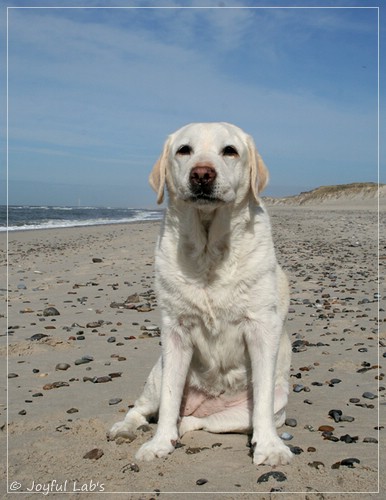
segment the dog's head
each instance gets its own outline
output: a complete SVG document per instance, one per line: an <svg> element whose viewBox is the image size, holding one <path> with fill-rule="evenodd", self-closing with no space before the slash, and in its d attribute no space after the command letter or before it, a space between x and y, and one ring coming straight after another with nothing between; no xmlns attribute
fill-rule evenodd
<svg viewBox="0 0 386 500"><path fill-rule="evenodd" d="M165 183L170 197L179 199L194 204L199 208L212 208L229 203L239 203L251 193L258 204L258 196L268 182L268 172L260 156L256 150L253 139L236 126L226 123L194 123L181 128L170 136L166 142L162 153L151 172L149 180L152 187L157 193L157 203L163 202Z"/></svg>

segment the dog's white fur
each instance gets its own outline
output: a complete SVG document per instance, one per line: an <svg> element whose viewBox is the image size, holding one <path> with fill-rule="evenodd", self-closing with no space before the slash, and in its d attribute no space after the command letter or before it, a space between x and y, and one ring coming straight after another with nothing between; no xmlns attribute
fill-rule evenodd
<svg viewBox="0 0 386 500"><path fill-rule="evenodd" d="M268 172L255 148L253 139L236 126L225 123L189 124L168 137L163 151L150 176L150 183L157 193L160 204L167 186L169 201L156 249L156 284L162 316L162 355L150 374L143 392L123 421L115 424L108 433L111 440L124 431L134 431L152 415L159 414L158 427L153 438L139 449L136 458L146 460L165 456L173 451L179 437L191 430L202 429L216 433L253 431L254 464L287 464L293 455L277 435L275 427L284 424L287 399L291 349L284 327L289 301L287 280L276 260L268 216L258 196L268 180ZM216 174L210 199L192 198L191 173L198 166L209 169ZM181 152L183 145L188 145L190 150ZM225 150L230 145L236 152Z"/></svg>

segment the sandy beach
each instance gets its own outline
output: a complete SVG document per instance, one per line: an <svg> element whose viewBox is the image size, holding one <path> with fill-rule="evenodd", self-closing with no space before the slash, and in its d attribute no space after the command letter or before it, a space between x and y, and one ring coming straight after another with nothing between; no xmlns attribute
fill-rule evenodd
<svg viewBox="0 0 386 500"><path fill-rule="evenodd" d="M100 492L131 499L170 498L250 499L255 498L333 499L338 498L386 498L386 481L384 477L385 389L384 371L386 344L384 313L384 289L378 290L377 271L378 249L378 215L375 206L352 209L347 206L323 208L269 207L278 259L290 279L291 297L287 328L293 347L290 397L287 411L288 423L278 430L296 454L291 464L283 467L254 466L248 451L249 436L235 434L217 435L199 431L186 434L181 440L181 446L169 457L146 463L135 461L135 452L155 431L155 423L141 429L133 442L107 442L106 432L112 424L121 419L140 392L150 370L160 353L160 315L154 290L154 247L159 228L159 222L152 222L53 230L9 232L8 336L0 336L0 351L3 370L3 385L0 416L2 450L8 449L8 462L2 452L2 475L7 476L10 490L24 493L23 498L40 498L36 491L48 498L93 498ZM1 293L3 306L1 311L2 333L6 331L6 233L1 233L2 264ZM379 265L381 281L386 260L386 242L381 240ZM10 497L3 480L1 493L5 499ZM383 236L385 219L382 211L380 229ZM382 464L379 484L379 459Z"/></svg>

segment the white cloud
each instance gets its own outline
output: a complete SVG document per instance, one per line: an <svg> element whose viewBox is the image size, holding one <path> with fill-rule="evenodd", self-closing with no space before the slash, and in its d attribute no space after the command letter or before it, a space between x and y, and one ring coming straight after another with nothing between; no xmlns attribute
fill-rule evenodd
<svg viewBox="0 0 386 500"><path fill-rule="evenodd" d="M92 166L97 158L119 165L125 161L128 168L138 166L143 168L140 175L145 186L148 169L159 152L166 135L189 121L233 121L255 136L257 144L269 160L282 170L282 176L295 175L311 163L327 175L331 165L363 162L374 153L372 135L375 128L375 109L369 108L368 103L345 103L323 97L313 87L296 89L278 77L266 75L269 71L276 72L284 55L293 57L297 44L310 43L312 23L333 28L333 19L330 14L315 21L312 15L280 10L252 12L248 10L157 9L148 12L131 10L90 12L15 10L10 14L10 137L13 153L28 148L47 157L50 150L55 158L64 154L71 156L73 162ZM303 21L309 22L305 30L300 26ZM242 65L246 61L254 67Z"/></svg>

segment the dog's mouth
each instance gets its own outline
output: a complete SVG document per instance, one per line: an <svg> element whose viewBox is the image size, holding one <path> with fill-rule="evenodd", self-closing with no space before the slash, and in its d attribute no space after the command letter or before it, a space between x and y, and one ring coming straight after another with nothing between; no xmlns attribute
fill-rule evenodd
<svg viewBox="0 0 386 500"><path fill-rule="evenodd" d="M199 194L192 194L188 199L188 201L197 204L203 204L207 205L223 203L224 202L222 199L203 193Z"/></svg>

